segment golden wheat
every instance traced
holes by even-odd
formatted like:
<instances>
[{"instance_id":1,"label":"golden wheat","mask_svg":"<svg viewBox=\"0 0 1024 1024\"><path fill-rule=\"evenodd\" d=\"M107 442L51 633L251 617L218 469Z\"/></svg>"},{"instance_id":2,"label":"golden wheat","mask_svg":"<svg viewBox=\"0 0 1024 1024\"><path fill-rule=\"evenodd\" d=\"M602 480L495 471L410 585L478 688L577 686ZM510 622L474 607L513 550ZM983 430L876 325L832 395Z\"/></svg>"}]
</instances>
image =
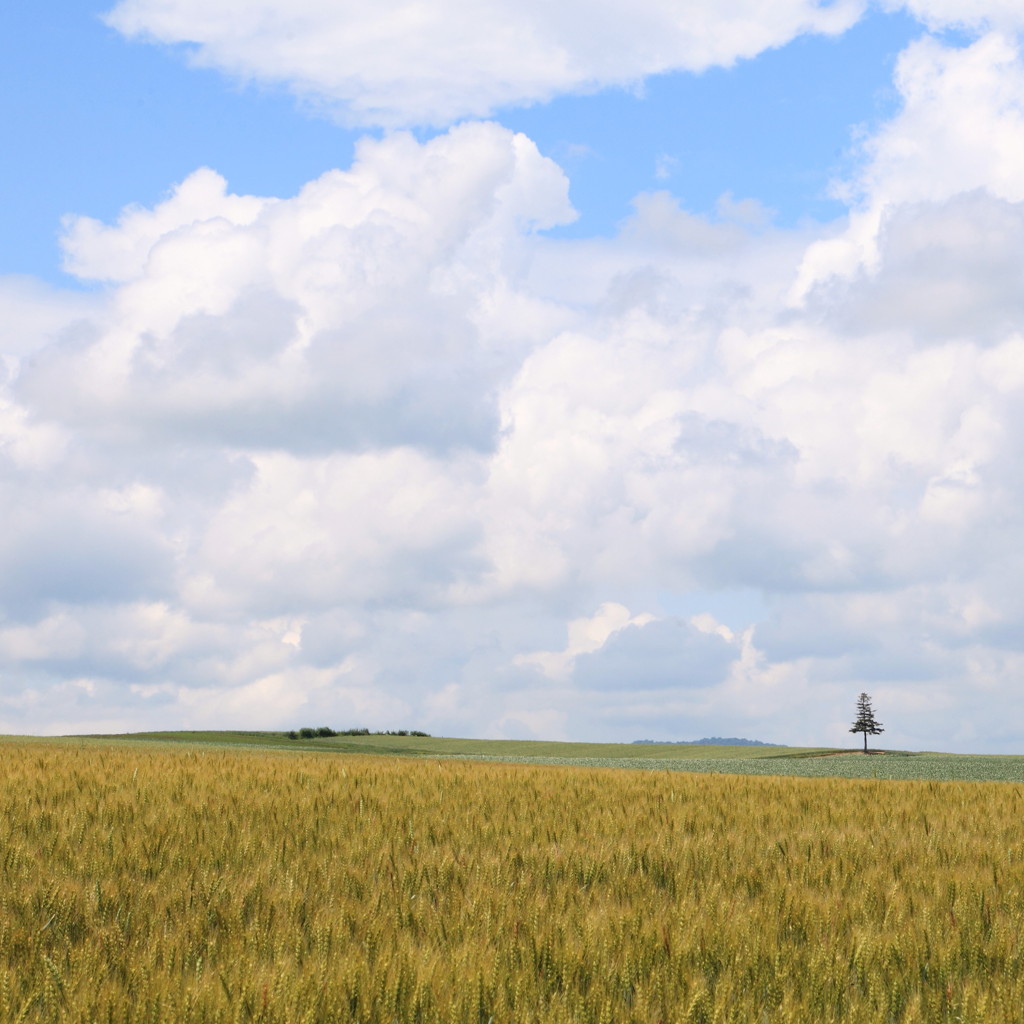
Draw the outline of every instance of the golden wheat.
<instances>
[{"instance_id":1,"label":"golden wheat","mask_svg":"<svg viewBox=\"0 0 1024 1024\"><path fill-rule=\"evenodd\" d=\"M0 1020L92 1024L440 1022L444 1024L726 1022L1020 1022L1024 1005L1024 833L1022 787L1000 784L908 783L715 776L251 752L187 751L137 747L12 743L3 746L0 926Z\"/></svg>"}]
</instances>

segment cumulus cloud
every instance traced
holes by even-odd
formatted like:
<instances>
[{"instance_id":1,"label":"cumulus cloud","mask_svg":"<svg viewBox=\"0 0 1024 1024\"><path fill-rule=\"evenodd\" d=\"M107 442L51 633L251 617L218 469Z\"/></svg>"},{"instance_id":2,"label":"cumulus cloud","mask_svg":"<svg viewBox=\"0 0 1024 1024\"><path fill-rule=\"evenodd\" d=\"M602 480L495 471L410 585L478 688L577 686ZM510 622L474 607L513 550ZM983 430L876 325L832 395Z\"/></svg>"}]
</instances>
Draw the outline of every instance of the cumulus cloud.
<instances>
[{"instance_id":1,"label":"cumulus cloud","mask_svg":"<svg viewBox=\"0 0 1024 1024\"><path fill-rule=\"evenodd\" d=\"M862 167L852 179L837 186L837 193L852 204L849 225L835 237L820 240L808 249L791 296L799 304L820 282L877 268L879 238L894 210L906 203L944 203L962 193L982 189L997 198L1016 203L1024 199L1024 67L1015 38L992 31L965 48L948 45L927 36L910 45L899 57L895 79L903 102L898 114L862 143Z\"/></svg>"},{"instance_id":2,"label":"cumulus cloud","mask_svg":"<svg viewBox=\"0 0 1024 1024\"><path fill-rule=\"evenodd\" d=\"M329 172L288 201L231 195L222 178L208 170L198 170L153 210L126 209L115 226L69 217L64 242L68 269L85 278L112 281L121 285L106 315L65 332L58 343L35 355L18 380L35 409L84 428L117 430L119 423L163 437L187 429L241 448L357 448L375 443L489 447L496 425L495 389L534 327L565 314L516 293L507 284L524 240L532 231L572 219L564 174L527 139L490 124L466 124L422 146L405 133L362 143L350 170ZM506 315L508 306L521 307L515 320Z\"/></svg>"},{"instance_id":3,"label":"cumulus cloud","mask_svg":"<svg viewBox=\"0 0 1024 1024\"><path fill-rule=\"evenodd\" d=\"M966 47L956 47L927 36L910 45L900 56L894 81L902 97L902 110L863 145L869 161L851 187L853 195L875 202L943 200L959 192L984 187L1003 198L1016 202L1024 197L1020 176L1022 153L1020 142L1024 108L1024 76L1018 44L1012 37L992 31Z\"/></svg>"},{"instance_id":4,"label":"cumulus cloud","mask_svg":"<svg viewBox=\"0 0 1024 1024\"><path fill-rule=\"evenodd\" d=\"M127 208L114 225L68 217L64 242L68 270L107 286L84 301L54 301L36 286L2 292L8 314L37 332L33 341L20 331L7 349L9 370L0 399L0 470L7 495L0 558L0 653L20 681L4 698L5 722L30 720L48 701L60 699L80 728L125 727L119 702L133 703L137 717L174 715L193 724L227 712L246 721L341 714L384 726L411 706L399 695L422 644L422 628L380 614L381 608L440 608L460 602L481 570L479 509L489 453L498 442L500 389L517 371L524 353L579 315L524 288L536 230L572 218L565 177L530 141L495 125L471 123L424 144L402 134L363 143L351 169L328 173L288 200L233 195L217 174L201 168L153 209ZM488 669L508 665L519 648L485 659ZM390 639L374 650L375 621ZM402 656L394 633L410 636ZM418 697L421 717L430 692Z\"/></svg>"},{"instance_id":5,"label":"cumulus cloud","mask_svg":"<svg viewBox=\"0 0 1024 1024\"><path fill-rule=\"evenodd\" d=\"M944 202L909 202L893 206L880 222L875 263L871 271L863 267L850 278L830 281L813 296L814 306L852 334L896 331L911 335L927 345L958 337L997 342L1020 327L1024 312L1024 203L1004 201L985 189L959 193Z\"/></svg>"},{"instance_id":6,"label":"cumulus cloud","mask_svg":"<svg viewBox=\"0 0 1024 1024\"><path fill-rule=\"evenodd\" d=\"M446 124L466 116L483 117L502 107L547 100L556 95L638 84L647 76L674 70L698 71L714 66L728 66L806 33L840 33L857 20L864 5L857 0L779 0L769 10L755 0L738 0L726 5L705 0L681 9L648 0L641 4L604 0L599 6L499 0L470 4L447 0L424 6L393 0L372 5L340 5L329 0L262 0L250 3L188 0L122 0L107 14L107 21L125 35L190 46L194 60L237 77L283 83L303 97L327 106L349 123L368 125Z\"/></svg>"},{"instance_id":7,"label":"cumulus cloud","mask_svg":"<svg viewBox=\"0 0 1024 1024\"><path fill-rule=\"evenodd\" d=\"M0 322L0 353L3 357L5 371L15 371L21 359L47 344L54 335L98 311L99 303L95 297L80 293L72 293L49 286L33 278L9 275L0 277L0 309L4 310Z\"/></svg>"},{"instance_id":8,"label":"cumulus cloud","mask_svg":"<svg viewBox=\"0 0 1024 1024\"><path fill-rule=\"evenodd\" d=\"M470 510L477 493L474 469L457 459L441 462L403 446L376 453L301 458L281 453L252 456L256 474L251 484L235 493L208 519L199 554L205 577L194 582L194 600L201 605L218 598L233 606L281 616L293 609L321 610L350 602L410 602L432 604L474 567L473 544L478 528Z\"/></svg>"},{"instance_id":9,"label":"cumulus cloud","mask_svg":"<svg viewBox=\"0 0 1024 1024\"><path fill-rule=\"evenodd\" d=\"M851 695L871 690L894 746L999 748L1013 739L1021 668L1024 330L1020 280L1024 78L1015 42L993 33L959 49L931 39L915 43L900 61L901 110L864 143L864 165L848 184L849 220L777 230L756 202L724 196L715 217L696 216L667 190L640 195L615 238L555 240L543 230L572 219L566 176L527 139L495 124L466 123L426 142L402 132L361 143L351 168L328 172L290 198L236 196L213 170L198 170L151 209L129 208L112 224L70 217L65 224L66 267L101 287L82 299L5 281L4 379L0 384L0 480L8 498L0 515L0 728L23 732L58 702L66 717L46 719L47 731L181 724L418 726L436 732L581 738L686 737L729 731L783 741L847 743ZM765 612L726 622L700 613L701 594L727 604L730 592L762 595ZM117 8L125 18L157 10L142 3ZM206 7L215 34L223 9ZM168 26L186 8L167 4Z\"/></svg>"},{"instance_id":10,"label":"cumulus cloud","mask_svg":"<svg viewBox=\"0 0 1024 1024\"><path fill-rule=\"evenodd\" d=\"M881 6L891 9L903 8L932 29L940 29L952 27L970 30L984 30L991 28L1018 30L1024 27L1024 12L1014 0L885 0Z\"/></svg>"},{"instance_id":11,"label":"cumulus cloud","mask_svg":"<svg viewBox=\"0 0 1024 1024\"><path fill-rule=\"evenodd\" d=\"M228 195L224 178L207 168L201 168L176 187L170 197L151 210L136 206L124 209L116 225L106 225L90 217L70 216L65 219L65 230L62 240L65 270L81 279L124 282L143 276L151 252L157 244L181 229L194 229L197 224L208 224L212 229L251 225L268 201L256 197Z\"/></svg>"},{"instance_id":12,"label":"cumulus cloud","mask_svg":"<svg viewBox=\"0 0 1024 1024\"><path fill-rule=\"evenodd\" d=\"M571 676L576 660L579 656L593 653L602 649L614 634L631 626L644 626L655 618L647 613L633 617L625 606L612 602L607 602L601 606L593 616L576 619L569 623L566 647L560 651L540 651L518 656L513 660L515 664L535 667L553 680L565 679Z\"/></svg>"},{"instance_id":13,"label":"cumulus cloud","mask_svg":"<svg viewBox=\"0 0 1024 1024\"><path fill-rule=\"evenodd\" d=\"M624 691L641 699L646 691L682 691L695 688L712 689L723 681L728 667L739 655L730 635L714 630L702 629L690 622L679 619L631 623L613 636L598 650L586 653L580 660L575 676L578 685L585 690Z\"/></svg>"}]
</instances>

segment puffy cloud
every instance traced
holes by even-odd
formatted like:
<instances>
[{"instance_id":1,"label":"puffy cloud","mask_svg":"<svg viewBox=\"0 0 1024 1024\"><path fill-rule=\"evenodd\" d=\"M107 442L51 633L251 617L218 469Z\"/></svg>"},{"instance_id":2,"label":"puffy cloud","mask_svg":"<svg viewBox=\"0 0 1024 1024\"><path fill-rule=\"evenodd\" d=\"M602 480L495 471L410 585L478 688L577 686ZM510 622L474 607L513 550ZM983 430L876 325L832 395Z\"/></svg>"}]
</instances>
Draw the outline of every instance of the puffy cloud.
<instances>
[{"instance_id":1,"label":"puffy cloud","mask_svg":"<svg viewBox=\"0 0 1024 1024\"><path fill-rule=\"evenodd\" d=\"M251 225L267 202L257 197L228 195L224 178L207 168L197 171L175 188L171 196L151 210L136 206L123 209L117 225L109 226L92 218L77 215L66 218L62 246L64 254L64 269L82 279L123 282L138 278L145 273L150 254L154 247L181 229L194 229L197 224L208 224L212 230Z\"/></svg>"},{"instance_id":2,"label":"puffy cloud","mask_svg":"<svg viewBox=\"0 0 1024 1024\"><path fill-rule=\"evenodd\" d=\"M891 9L903 8L932 29L942 29L951 27L972 30L985 30L991 28L1018 30L1024 27L1024 12L1014 0L884 0L882 6Z\"/></svg>"},{"instance_id":3,"label":"puffy cloud","mask_svg":"<svg viewBox=\"0 0 1024 1024\"><path fill-rule=\"evenodd\" d=\"M413 707L401 694L425 642L425 609L458 605L481 566L479 509L489 453L497 442L500 388L516 373L525 352L579 315L524 288L536 229L572 218L564 175L527 140L495 125L472 123L422 145L404 134L362 143L352 168L320 177L289 201L232 195L214 172L200 169L153 209L130 208L111 226L72 217L66 221L68 268L108 286L81 302L13 283L0 298L36 335L13 331L0 405L0 479L5 489L0 598L0 663L8 681L0 715L13 729L31 728L41 708L59 700L68 718L48 717L47 728L124 728L153 718L197 724L222 714L262 724L304 716L384 726ZM452 645L436 650L441 663L452 662L471 640L464 627L451 627ZM415 707L421 722L444 687L430 675ZM510 665L521 646L482 658L481 673ZM380 609L419 608L410 620Z\"/></svg>"},{"instance_id":4,"label":"puffy cloud","mask_svg":"<svg viewBox=\"0 0 1024 1024\"><path fill-rule=\"evenodd\" d=\"M242 448L357 448L374 443L489 447L497 423L493 391L535 328L566 314L515 292L508 283L526 235L572 218L564 175L525 138L490 124L467 124L421 146L405 133L361 144L351 170L329 172L288 201L234 196L210 170L197 171L152 211L131 208L112 227L70 217L65 242L69 268L82 276L120 282L108 310L35 356L19 377L19 390L41 412L84 428L173 436L182 429Z\"/></svg>"},{"instance_id":5,"label":"puffy cloud","mask_svg":"<svg viewBox=\"0 0 1024 1024\"><path fill-rule=\"evenodd\" d=\"M965 48L946 45L931 36L916 41L900 55L895 80L903 101L900 112L862 143L863 165L853 179L838 186L839 193L853 204L848 227L835 237L821 240L808 248L791 298L800 303L817 284L836 276L847 276L878 267L880 235L898 205L910 203L944 203L963 193L983 189L995 197L1014 203L1024 200L1024 68L1015 39L992 31Z\"/></svg>"},{"instance_id":6,"label":"puffy cloud","mask_svg":"<svg viewBox=\"0 0 1024 1024\"><path fill-rule=\"evenodd\" d=\"M1020 174L1024 156L1024 72L1017 43L1010 37L993 31L965 48L948 45L927 36L909 46L898 59L895 83L904 101L901 112L864 143L868 162L851 190L876 202L942 200L960 192L982 187L1007 200L1018 201L1024 197Z\"/></svg>"},{"instance_id":7,"label":"puffy cloud","mask_svg":"<svg viewBox=\"0 0 1024 1024\"><path fill-rule=\"evenodd\" d=\"M85 603L129 600L166 594L171 581L172 555L164 538L135 521L96 507L90 495L74 503L42 499L28 500L3 515L3 542L0 546L0 599L12 616L22 616L51 602Z\"/></svg>"},{"instance_id":8,"label":"puffy cloud","mask_svg":"<svg viewBox=\"0 0 1024 1024\"><path fill-rule=\"evenodd\" d=\"M3 372L16 369L19 361L50 341L54 335L96 312L99 304L93 296L65 291L48 286L32 278L16 276L0 276L0 308L3 314L0 318L0 353L4 357Z\"/></svg>"},{"instance_id":9,"label":"puffy cloud","mask_svg":"<svg viewBox=\"0 0 1024 1024\"><path fill-rule=\"evenodd\" d=\"M580 738L686 737L728 731L787 741L846 742L853 696L872 691L892 745L997 747L1010 741L1019 704L1024 354L1020 304L1019 59L1007 40L992 36L962 50L917 43L900 65L905 108L867 144L850 228L772 229L756 204L725 198L715 218L695 217L667 192L642 195L615 239L554 241L542 229L571 218L565 175L527 139L492 124L465 124L425 143L403 133L361 143L352 167L326 174L289 199L233 196L213 171L198 171L152 210L130 209L113 225L67 221L68 267L105 285L81 301L11 284L0 295L21 327L5 336L6 376L0 388L0 483L5 489L0 548L0 728L21 732L59 703L66 717L45 719L47 730L182 724L419 726L437 732ZM727 603L730 592L763 594L767 613L719 622L698 613L701 592ZM955 153L956 126L970 119L980 153ZM836 238L854 255L847 266L824 258ZM801 265L806 286L802 303L788 297ZM698 604L683 617L670 607L680 594Z\"/></svg>"},{"instance_id":10,"label":"puffy cloud","mask_svg":"<svg viewBox=\"0 0 1024 1024\"><path fill-rule=\"evenodd\" d=\"M1004 201L981 189L958 194L944 202L913 202L894 205L881 222L874 269L861 268L851 279L830 282L811 297L816 308L853 335L897 330L928 344L958 337L992 341L1000 340L1021 326L1024 303L1024 203Z\"/></svg>"},{"instance_id":11,"label":"puffy cloud","mask_svg":"<svg viewBox=\"0 0 1024 1024\"><path fill-rule=\"evenodd\" d=\"M615 634L598 650L585 653L578 663L575 679L581 689L623 691L643 700L644 691L685 690L693 688L711 689L723 682L728 666L739 656L731 634L702 628L681 619L632 623Z\"/></svg>"},{"instance_id":12,"label":"puffy cloud","mask_svg":"<svg viewBox=\"0 0 1024 1024\"><path fill-rule=\"evenodd\" d=\"M352 124L445 124L467 116L484 117L500 107L547 100L559 94L595 91L608 85L631 86L648 76L677 69L699 71L714 66L727 66L810 32L839 33L856 21L864 5L856 0L778 0L769 10L755 0L737 0L725 5L706 0L679 8L649 0L641 4L604 0L599 6L499 0L469 4L455 0L419 5L393 0L370 6L334 3L329 0L264 0L242 3L225 0L121 0L106 17L109 23L128 36L190 46L195 60L238 77L284 83L301 96L326 105Z\"/></svg>"},{"instance_id":13,"label":"puffy cloud","mask_svg":"<svg viewBox=\"0 0 1024 1024\"><path fill-rule=\"evenodd\" d=\"M440 600L474 566L473 545L478 528L471 512L478 485L472 461L440 462L404 447L373 453L305 458L284 454L263 454L252 459L256 472L251 484L235 493L209 517L197 556L203 571L187 585L186 592L198 606L225 604L283 616L292 609L321 610L340 604L382 601L428 603Z\"/></svg>"},{"instance_id":14,"label":"puffy cloud","mask_svg":"<svg viewBox=\"0 0 1024 1024\"><path fill-rule=\"evenodd\" d=\"M535 667L552 679L564 679L571 676L577 658L601 650L615 633L632 626L643 626L654 619L649 613L633 617L625 606L612 602L607 602L598 609L594 616L576 619L569 623L566 647L561 651L540 651L518 656L514 660L515 664Z\"/></svg>"}]
</instances>

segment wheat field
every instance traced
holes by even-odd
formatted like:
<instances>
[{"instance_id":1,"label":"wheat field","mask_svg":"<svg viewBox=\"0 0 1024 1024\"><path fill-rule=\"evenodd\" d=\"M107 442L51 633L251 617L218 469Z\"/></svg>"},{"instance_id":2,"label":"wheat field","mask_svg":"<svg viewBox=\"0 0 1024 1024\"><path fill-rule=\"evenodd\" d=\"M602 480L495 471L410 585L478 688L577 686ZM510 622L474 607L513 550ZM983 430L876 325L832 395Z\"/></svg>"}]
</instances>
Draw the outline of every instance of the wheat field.
<instances>
[{"instance_id":1,"label":"wheat field","mask_svg":"<svg viewBox=\"0 0 1024 1024\"><path fill-rule=\"evenodd\" d=\"M1024 1001L1024 788L1009 784L768 778L221 750L158 749L87 743L4 743L0 919L0 1021L147 1024L190 1022L450 1022L456 1024L540 1022L752 1024L850 1022L1019 1022Z\"/></svg>"}]
</instances>

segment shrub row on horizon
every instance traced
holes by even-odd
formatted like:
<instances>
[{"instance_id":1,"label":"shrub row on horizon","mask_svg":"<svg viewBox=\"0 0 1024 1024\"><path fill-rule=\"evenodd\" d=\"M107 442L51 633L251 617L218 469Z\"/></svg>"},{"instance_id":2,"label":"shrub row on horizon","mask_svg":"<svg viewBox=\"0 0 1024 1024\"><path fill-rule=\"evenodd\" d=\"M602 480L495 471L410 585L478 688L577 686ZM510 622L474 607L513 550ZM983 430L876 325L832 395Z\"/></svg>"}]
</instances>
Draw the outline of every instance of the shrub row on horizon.
<instances>
[{"instance_id":1,"label":"shrub row on horizon","mask_svg":"<svg viewBox=\"0 0 1024 1024\"><path fill-rule=\"evenodd\" d=\"M361 736L376 735L429 737L430 734L419 730L371 731L367 728L354 728L338 731L326 726L316 728L308 727L288 731L285 735L292 740L344 736Z\"/></svg>"}]
</instances>

